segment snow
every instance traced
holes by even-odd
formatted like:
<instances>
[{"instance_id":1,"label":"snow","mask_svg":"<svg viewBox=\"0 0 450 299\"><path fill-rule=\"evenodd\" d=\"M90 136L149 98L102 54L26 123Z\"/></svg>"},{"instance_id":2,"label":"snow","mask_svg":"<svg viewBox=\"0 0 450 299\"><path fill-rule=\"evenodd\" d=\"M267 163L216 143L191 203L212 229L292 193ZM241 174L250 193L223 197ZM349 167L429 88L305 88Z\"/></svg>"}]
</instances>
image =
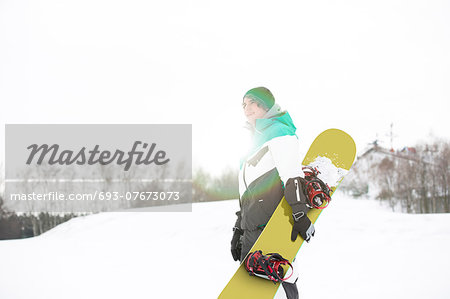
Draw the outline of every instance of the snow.
<instances>
[{"instance_id":1,"label":"snow","mask_svg":"<svg viewBox=\"0 0 450 299\"><path fill-rule=\"evenodd\" d=\"M189 213L175 212L138 212L104 213L73 219L38 237L21 240L0 241L0 256L2 260L0 270L0 298L14 299L27 298L216 298L239 264L232 260L229 247L238 201L229 201L193 204L193 211ZM329 207L322 214L316 225L316 235L311 242L302 246L298 260L300 277L298 284L301 298L421 298L448 298L450 293L449 277L450 271L450 214L435 214L423 215L394 213L370 199L354 200L337 190Z\"/></svg>"},{"instance_id":2,"label":"snow","mask_svg":"<svg viewBox=\"0 0 450 299\"><path fill-rule=\"evenodd\" d=\"M341 168L336 167L328 157L317 156L313 162L308 165L308 166L319 169L319 173L318 178L325 182L330 186L337 186L338 182L341 181L344 176L348 173L348 170Z\"/></svg>"}]
</instances>

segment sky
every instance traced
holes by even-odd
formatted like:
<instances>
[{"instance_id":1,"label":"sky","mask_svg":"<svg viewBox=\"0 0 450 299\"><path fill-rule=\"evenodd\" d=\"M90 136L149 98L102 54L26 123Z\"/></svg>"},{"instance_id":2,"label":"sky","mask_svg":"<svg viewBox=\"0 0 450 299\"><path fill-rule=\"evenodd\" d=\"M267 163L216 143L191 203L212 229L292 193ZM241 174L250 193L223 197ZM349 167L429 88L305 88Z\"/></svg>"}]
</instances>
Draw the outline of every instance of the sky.
<instances>
[{"instance_id":1,"label":"sky","mask_svg":"<svg viewBox=\"0 0 450 299\"><path fill-rule=\"evenodd\" d=\"M216 174L227 167L236 168L248 140L245 130L241 102L246 90L263 85L272 91L278 103L292 115L302 147L307 147L321 131L330 128L343 129L355 138L359 152L377 138L389 148L389 132L393 123L394 149L436 137L449 139L450 75L450 1L276 1L184 1L22 1L0 0L0 152L4 157L4 124L25 123L82 123L193 124L193 168L202 167Z\"/></svg>"}]
</instances>

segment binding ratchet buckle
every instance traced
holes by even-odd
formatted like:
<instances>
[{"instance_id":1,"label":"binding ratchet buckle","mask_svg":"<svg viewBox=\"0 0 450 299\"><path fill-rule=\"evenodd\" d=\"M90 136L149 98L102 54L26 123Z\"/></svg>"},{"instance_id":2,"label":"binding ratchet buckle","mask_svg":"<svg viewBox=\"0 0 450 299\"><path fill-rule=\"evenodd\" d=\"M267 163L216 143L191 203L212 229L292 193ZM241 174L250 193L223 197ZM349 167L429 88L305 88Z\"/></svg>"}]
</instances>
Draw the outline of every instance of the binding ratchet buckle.
<instances>
[{"instance_id":1,"label":"binding ratchet buckle","mask_svg":"<svg viewBox=\"0 0 450 299\"><path fill-rule=\"evenodd\" d=\"M319 209L325 209L328 205L331 199L330 195L331 191L328 185L321 180L317 177L320 172L315 168L308 166L302 167L305 175L306 185L305 187L308 201L312 208Z\"/></svg>"}]
</instances>

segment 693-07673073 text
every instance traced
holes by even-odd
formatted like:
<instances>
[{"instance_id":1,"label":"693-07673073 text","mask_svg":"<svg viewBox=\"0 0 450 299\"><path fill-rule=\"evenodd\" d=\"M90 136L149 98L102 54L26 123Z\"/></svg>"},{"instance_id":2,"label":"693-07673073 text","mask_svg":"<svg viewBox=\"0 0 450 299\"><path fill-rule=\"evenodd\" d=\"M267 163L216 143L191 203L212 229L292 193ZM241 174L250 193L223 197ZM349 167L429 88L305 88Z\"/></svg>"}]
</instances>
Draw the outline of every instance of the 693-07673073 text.
<instances>
[{"instance_id":1,"label":"693-07673073 text","mask_svg":"<svg viewBox=\"0 0 450 299\"><path fill-rule=\"evenodd\" d=\"M103 201L125 200L130 201L176 201L180 199L180 191L131 191L127 192L105 191L96 191L93 193L71 193L67 194L60 192L56 192L38 193L34 192L28 193L10 193L10 201L75 201L83 200L88 201L94 201L98 200Z\"/></svg>"}]
</instances>

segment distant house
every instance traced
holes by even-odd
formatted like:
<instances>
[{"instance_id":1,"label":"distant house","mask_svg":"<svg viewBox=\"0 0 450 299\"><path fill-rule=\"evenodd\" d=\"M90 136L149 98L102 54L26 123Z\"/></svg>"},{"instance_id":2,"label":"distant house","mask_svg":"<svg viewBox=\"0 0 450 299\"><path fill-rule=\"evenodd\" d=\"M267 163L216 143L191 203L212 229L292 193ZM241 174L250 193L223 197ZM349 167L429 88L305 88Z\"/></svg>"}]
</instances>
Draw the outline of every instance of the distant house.
<instances>
[{"instance_id":1,"label":"distant house","mask_svg":"<svg viewBox=\"0 0 450 299\"><path fill-rule=\"evenodd\" d=\"M417 162L420 162L420 158L416 156L416 149L413 147L403 147L400 151L396 151L392 149L389 150L378 145L377 141L376 141L369 145L370 146L359 155L358 160L363 159L367 159L372 160L375 155L378 161L380 161L379 157L390 157L409 160Z\"/></svg>"},{"instance_id":2,"label":"distant house","mask_svg":"<svg viewBox=\"0 0 450 299\"><path fill-rule=\"evenodd\" d=\"M404 148L400 151L390 150L379 145L377 141L372 143L359 155L350 172L345 178L340 188L350 191L353 195L357 196L368 193L370 189L378 190L376 182L379 172L380 165L388 169L394 168L399 164L394 161L407 160L419 162L420 158L416 154L415 148Z\"/></svg>"}]
</instances>

